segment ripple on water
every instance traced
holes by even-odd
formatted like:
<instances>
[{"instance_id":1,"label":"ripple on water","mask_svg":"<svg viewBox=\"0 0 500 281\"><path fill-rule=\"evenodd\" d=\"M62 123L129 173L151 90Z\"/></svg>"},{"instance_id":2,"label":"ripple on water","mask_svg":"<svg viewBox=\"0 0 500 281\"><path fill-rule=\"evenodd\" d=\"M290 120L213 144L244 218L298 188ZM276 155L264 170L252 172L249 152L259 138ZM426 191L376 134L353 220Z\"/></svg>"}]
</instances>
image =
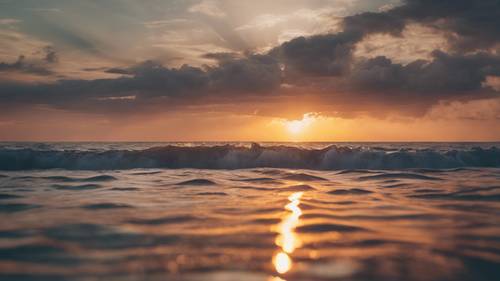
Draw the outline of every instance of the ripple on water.
<instances>
[{"instance_id":1,"label":"ripple on water","mask_svg":"<svg viewBox=\"0 0 500 281\"><path fill-rule=\"evenodd\" d=\"M469 168L455 168L451 169L413 169L411 170L417 173L445 173L453 172L472 171L476 171L475 169Z\"/></svg>"},{"instance_id":2,"label":"ripple on water","mask_svg":"<svg viewBox=\"0 0 500 281\"><path fill-rule=\"evenodd\" d=\"M93 210L110 209L116 209L129 208L133 208L131 205L118 203L94 203L96 204L91 204L83 205L82 208L85 209Z\"/></svg>"},{"instance_id":3,"label":"ripple on water","mask_svg":"<svg viewBox=\"0 0 500 281\"><path fill-rule=\"evenodd\" d=\"M254 219L249 222L252 223L266 225L276 225L280 223L281 221L281 219L279 218L257 218L259 219Z\"/></svg>"},{"instance_id":4,"label":"ripple on water","mask_svg":"<svg viewBox=\"0 0 500 281\"><path fill-rule=\"evenodd\" d=\"M387 188L403 188L412 186L411 184L405 183L395 183L397 184L382 185L382 187Z\"/></svg>"},{"instance_id":5,"label":"ripple on water","mask_svg":"<svg viewBox=\"0 0 500 281\"><path fill-rule=\"evenodd\" d=\"M361 240L356 240L352 241L352 240L322 241L318 243L314 243L316 247L332 248L362 248L370 247L393 246L395 245L400 246L406 246L413 247L418 245L418 243L391 239L363 239Z\"/></svg>"},{"instance_id":6,"label":"ripple on water","mask_svg":"<svg viewBox=\"0 0 500 281\"><path fill-rule=\"evenodd\" d=\"M282 182L278 180L272 178L266 177L262 177L258 178L237 179L233 181L246 182L254 183L267 184L282 184Z\"/></svg>"},{"instance_id":7,"label":"ripple on water","mask_svg":"<svg viewBox=\"0 0 500 281\"><path fill-rule=\"evenodd\" d=\"M210 186L215 185L217 184L213 181L206 179L194 179L185 181L181 182L176 184L179 185L186 185L203 186Z\"/></svg>"},{"instance_id":8,"label":"ripple on water","mask_svg":"<svg viewBox=\"0 0 500 281\"><path fill-rule=\"evenodd\" d=\"M425 189L417 189L412 191L412 192L417 193L437 193L435 192L439 193L442 191L438 189L423 188Z\"/></svg>"},{"instance_id":9,"label":"ripple on water","mask_svg":"<svg viewBox=\"0 0 500 281\"><path fill-rule=\"evenodd\" d=\"M0 280L76 280L92 278L107 280L137 279L200 280L222 279L218 273L239 272L227 280L250 280L247 272L258 272L288 280L423 280L498 280L499 235L498 224L500 183L490 175L500 169L484 169L461 171L422 171L416 170L352 171L340 172L299 170L295 172L323 177L329 181L288 181L281 179L292 174L294 170L261 168L230 171L170 170L164 169L158 177L154 174L159 169L97 172L52 170L48 171L8 172L9 178L0 180L0 218L0 262L9 271L0 273ZM288 237L297 242L297 250L287 254L292 262L290 270L284 276L272 269L273 256L283 249L281 245ZM69 191L52 189L52 184L61 187L100 186L96 191ZM279 237L280 230L291 226L288 219L300 208L298 222L289 233ZM115 176L116 181L79 181L104 174ZM442 181L428 181L400 175L419 174L439 177ZM289 195L294 192L304 192L298 205L290 204ZM345 270L345 258L357 264L355 272ZM449 275L436 275L435 270L422 272L421 268L432 268L431 264ZM361 176L376 176L373 181L356 181ZM67 176L75 181L62 178L43 179L47 175ZM24 180L14 179L15 176L27 176ZM275 179L282 184L268 184ZM30 188L33 192L18 192ZM196 273L198 279L189 279Z\"/></svg>"},{"instance_id":10,"label":"ripple on water","mask_svg":"<svg viewBox=\"0 0 500 281\"><path fill-rule=\"evenodd\" d=\"M432 221L441 219L443 218L436 215L428 214L410 214L392 215L388 214L372 215L337 215L325 213L307 213L302 216L305 219L330 219L350 221L356 221L360 220L365 221L393 221L397 220L420 221Z\"/></svg>"},{"instance_id":11,"label":"ripple on water","mask_svg":"<svg viewBox=\"0 0 500 281\"><path fill-rule=\"evenodd\" d=\"M316 224L312 224L300 226L295 229L299 232L306 233L313 233L334 232L351 232L364 231L368 231L367 229L359 227L347 225L328 223L318 223Z\"/></svg>"},{"instance_id":12,"label":"ripple on water","mask_svg":"<svg viewBox=\"0 0 500 281\"><path fill-rule=\"evenodd\" d=\"M0 204L0 213L12 213L24 211L34 209L39 208L42 206L40 205L35 204L17 203L6 203L4 204Z\"/></svg>"},{"instance_id":13,"label":"ripple on water","mask_svg":"<svg viewBox=\"0 0 500 281\"><path fill-rule=\"evenodd\" d=\"M129 174L131 175L153 175L162 173L162 171L152 171L150 172L135 172Z\"/></svg>"},{"instance_id":14,"label":"ripple on water","mask_svg":"<svg viewBox=\"0 0 500 281\"><path fill-rule=\"evenodd\" d=\"M75 185L62 185L56 184L51 186L54 188L60 190L80 191L88 190L92 190L101 188L102 186L97 184L93 184Z\"/></svg>"},{"instance_id":15,"label":"ripple on water","mask_svg":"<svg viewBox=\"0 0 500 281\"><path fill-rule=\"evenodd\" d=\"M69 224L61 225L49 228L44 231L44 235L48 238L61 241L74 243L83 247L98 249L122 249L144 247L152 247L171 244L177 241L178 237L174 235L158 235L146 234L124 231L112 227L95 224L80 223L82 224Z\"/></svg>"},{"instance_id":16,"label":"ripple on water","mask_svg":"<svg viewBox=\"0 0 500 281\"><path fill-rule=\"evenodd\" d=\"M479 187L466 187L462 188L457 192L456 192L457 194L470 193L474 193L488 191L493 191L500 190L500 186L483 186Z\"/></svg>"},{"instance_id":17,"label":"ripple on water","mask_svg":"<svg viewBox=\"0 0 500 281\"><path fill-rule=\"evenodd\" d=\"M500 201L500 194L487 195L475 194L467 194L445 193L434 193L432 194L425 194L413 195L409 195L409 197L421 199L431 199L452 200L476 201Z\"/></svg>"},{"instance_id":18,"label":"ripple on water","mask_svg":"<svg viewBox=\"0 0 500 281\"><path fill-rule=\"evenodd\" d=\"M25 229L15 229L11 230L4 230L0 231L0 238L17 239L26 238L36 234L36 232L31 230Z\"/></svg>"},{"instance_id":19,"label":"ripple on water","mask_svg":"<svg viewBox=\"0 0 500 281\"><path fill-rule=\"evenodd\" d=\"M284 192L292 192L309 191L316 190L315 188L309 185L301 184L299 185L294 185L281 188L279 188L279 191Z\"/></svg>"},{"instance_id":20,"label":"ripple on water","mask_svg":"<svg viewBox=\"0 0 500 281\"><path fill-rule=\"evenodd\" d=\"M3 261L30 262L34 262L42 264L71 265L79 263L79 259L65 251L63 247L53 245L39 244L29 244L27 245L22 245L6 248L0 248L0 260Z\"/></svg>"},{"instance_id":21,"label":"ripple on water","mask_svg":"<svg viewBox=\"0 0 500 281\"><path fill-rule=\"evenodd\" d=\"M0 193L0 200L12 199L21 198L24 196L16 195L12 194Z\"/></svg>"},{"instance_id":22,"label":"ripple on water","mask_svg":"<svg viewBox=\"0 0 500 281\"><path fill-rule=\"evenodd\" d=\"M196 193L196 195L203 196L228 196L228 194L224 192L199 192L201 193Z\"/></svg>"},{"instance_id":23,"label":"ripple on water","mask_svg":"<svg viewBox=\"0 0 500 281\"><path fill-rule=\"evenodd\" d=\"M110 175L97 175L99 176L95 176L84 178L79 178L63 176L51 176L43 177L43 179L46 179L54 181L65 182L99 182L112 181L117 180L117 178Z\"/></svg>"},{"instance_id":24,"label":"ripple on water","mask_svg":"<svg viewBox=\"0 0 500 281\"><path fill-rule=\"evenodd\" d=\"M289 174L283 177L283 179L287 180L300 181L329 181L325 178L324 178L317 176L312 175L304 173L289 173Z\"/></svg>"},{"instance_id":25,"label":"ripple on water","mask_svg":"<svg viewBox=\"0 0 500 281\"><path fill-rule=\"evenodd\" d=\"M249 190L262 191L274 191L275 189L267 187L249 186L235 186L230 188L237 189Z\"/></svg>"},{"instance_id":26,"label":"ripple on water","mask_svg":"<svg viewBox=\"0 0 500 281\"><path fill-rule=\"evenodd\" d=\"M378 173L380 172L370 170L358 169L350 169L348 170L343 170L337 173L338 174L371 174Z\"/></svg>"},{"instance_id":27,"label":"ripple on water","mask_svg":"<svg viewBox=\"0 0 500 281\"><path fill-rule=\"evenodd\" d=\"M376 180L395 179L404 179L425 180L441 180L441 178L428 176L414 173L384 173L382 174L366 176L359 177L358 179L362 181L367 180Z\"/></svg>"},{"instance_id":28,"label":"ripple on water","mask_svg":"<svg viewBox=\"0 0 500 281\"><path fill-rule=\"evenodd\" d=\"M111 188L110 190L117 191L135 191L140 190L139 188L131 187L113 187L115 188Z\"/></svg>"},{"instance_id":29,"label":"ripple on water","mask_svg":"<svg viewBox=\"0 0 500 281\"><path fill-rule=\"evenodd\" d=\"M370 194L374 192L370 191L364 189L354 188L352 189L339 189L327 192L328 194L337 195L359 195Z\"/></svg>"},{"instance_id":30,"label":"ripple on water","mask_svg":"<svg viewBox=\"0 0 500 281\"><path fill-rule=\"evenodd\" d=\"M237 214L245 215L258 214L272 214L281 213L282 209L280 208L275 207L265 208L253 208L229 207L225 207L223 208L219 208L215 209L215 213L224 214L236 215Z\"/></svg>"},{"instance_id":31,"label":"ripple on water","mask_svg":"<svg viewBox=\"0 0 500 281\"><path fill-rule=\"evenodd\" d=\"M155 225L174 224L190 222L195 221L205 221L206 219L207 218L196 217L198 216L186 215L181 215L179 216L170 216L151 219L137 219L129 220L128 223L140 225Z\"/></svg>"},{"instance_id":32,"label":"ripple on water","mask_svg":"<svg viewBox=\"0 0 500 281\"><path fill-rule=\"evenodd\" d=\"M273 169L257 169L252 171L254 172L266 175L275 176L284 174L285 172L281 170Z\"/></svg>"}]
</instances>

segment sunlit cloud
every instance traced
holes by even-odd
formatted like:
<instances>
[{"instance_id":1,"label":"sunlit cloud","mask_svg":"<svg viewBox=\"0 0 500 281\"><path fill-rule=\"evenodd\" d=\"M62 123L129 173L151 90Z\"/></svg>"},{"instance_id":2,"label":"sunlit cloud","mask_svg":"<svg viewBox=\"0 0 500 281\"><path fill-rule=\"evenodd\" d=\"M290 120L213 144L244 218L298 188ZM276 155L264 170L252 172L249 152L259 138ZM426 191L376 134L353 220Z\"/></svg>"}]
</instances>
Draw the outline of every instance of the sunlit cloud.
<instances>
[{"instance_id":1,"label":"sunlit cloud","mask_svg":"<svg viewBox=\"0 0 500 281\"><path fill-rule=\"evenodd\" d=\"M194 5L189 8L189 12L194 13L200 13L205 15L214 17L221 18L225 17L227 15L217 6L217 1L213 0L203 0L199 3Z\"/></svg>"},{"instance_id":2,"label":"sunlit cloud","mask_svg":"<svg viewBox=\"0 0 500 281\"><path fill-rule=\"evenodd\" d=\"M379 56L384 56L391 59L396 62L406 64L418 60L428 60L432 58L432 51L439 50L445 51L449 49L449 45L447 39L447 35L432 28L417 24L411 24L405 28L401 36L394 36L387 34L375 34L368 36L356 45L354 55L357 57L366 57L373 58Z\"/></svg>"},{"instance_id":3,"label":"sunlit cloud","mask_svg":"<svg viewBox=\"0 0 500 281\"><path fill-rule=\"evenodd\" d=\"M8 18L1 18L0 21L0 25L9 25L16 24L22 22L22 21L18 19Z\"/></svg>"},{"instance_id":4,"label":"sunlit cloud","mask_svg":"<svg viewBox=\"0 0 500 281\"><path fill-rule=\"evenodd\" d=\"M317 114L313 113L307 113L305 114L304 114L302 119L298 120L296 120L284 121L284 125L288 131L292 134L296 135L301 133L317 120Z\"/></svg>"}]
</instances>

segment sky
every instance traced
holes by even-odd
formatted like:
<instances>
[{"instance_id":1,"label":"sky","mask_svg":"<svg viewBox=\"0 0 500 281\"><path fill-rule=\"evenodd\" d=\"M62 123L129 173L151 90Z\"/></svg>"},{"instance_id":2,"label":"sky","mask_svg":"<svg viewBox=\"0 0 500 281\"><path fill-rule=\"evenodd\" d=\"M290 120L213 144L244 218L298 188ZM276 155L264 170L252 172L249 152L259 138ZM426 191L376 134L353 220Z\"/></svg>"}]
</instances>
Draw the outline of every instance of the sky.
<instances>
[{"instance_id":1,"label":"sky","mask_svg":"<svg viewBox=\"0 0 500 281\"><path fill-rule=\"evenodd\" d=\"M500 0L273 0L234 1L230 0L105 0L0 0L0 141L500 141Z\"/></svg>"}]
</instances>

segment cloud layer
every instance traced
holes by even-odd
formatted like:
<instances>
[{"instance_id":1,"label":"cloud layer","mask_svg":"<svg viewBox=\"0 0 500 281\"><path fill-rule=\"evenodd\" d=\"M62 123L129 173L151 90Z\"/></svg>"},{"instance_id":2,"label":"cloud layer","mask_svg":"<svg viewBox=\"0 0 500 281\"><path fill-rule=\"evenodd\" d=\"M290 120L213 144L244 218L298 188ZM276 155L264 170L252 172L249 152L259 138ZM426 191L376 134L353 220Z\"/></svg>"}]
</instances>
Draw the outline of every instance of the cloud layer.
<instances>
[{"instance_id":1,"label":"cloud layer","mask_svg":"<svg viewBox=\"0 0 500 281\"><path fill-rule=\"evenodd\" d=\"M224 20L229 14L217 6L217 1L204 1L188 8L189 13L212 26L220 36L232 46L233 52L220 52L209 50L201 57L208 64L202 65L184 65L177 67L168 67L158 61L149 60L139 63L95 68L113 76L112 78L92 79L60 79L54 82L36 83L5 81L0 82L0 101L2 107L41 105L67 110L108 113L143 111L147 109L165 111L196 106L227 104L233 105L235 111L246 102L264 101L277 102L282 98L299 100L305 95L314 95L323 103L320 107L347 114L362 110L376 115L374 108L381 104L391 107L396 111L404 105L403 113L424 112L441 101L469 100L499 98L499 93L487 83L489 77L500 77L500 0L471 1L463 0L406 0L399 6L379 12L365 12L341 18L339 31L308 36L301 36L271 47L268 51L244 50L248 45ZM427 60L417 60L402 64L387 56L363 57L355 55L356 46L371 35L382 34L402 38L406 27L413 24L425 26L445 36L449 46L447 50L434 50ZM63 61L51 46L43 49L44 57L37 62L27 62L23 55L14 62L0 62L0 72L21 72L44 76L53 75L50 65ZM340 109L336 107L341 103L351 105Z\"/></svg>"}]
</instances>

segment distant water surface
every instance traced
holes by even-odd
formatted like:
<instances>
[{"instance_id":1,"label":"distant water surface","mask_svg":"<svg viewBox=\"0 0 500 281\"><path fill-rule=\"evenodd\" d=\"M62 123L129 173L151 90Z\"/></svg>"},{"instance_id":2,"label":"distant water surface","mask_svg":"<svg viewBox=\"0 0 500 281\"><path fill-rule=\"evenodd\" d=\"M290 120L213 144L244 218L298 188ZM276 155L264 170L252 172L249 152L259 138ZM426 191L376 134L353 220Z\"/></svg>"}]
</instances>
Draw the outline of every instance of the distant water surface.
<instances>
[{"instance_id":1,"label":"distant water surface","mask_svg":"<svg viewBox=\"0 0 500 281\"><path fill-rule=\"evenodd\" d=\"M497 143L405 143L334 144L328 143L299 144L203 143L47 143L1 143L0 148L0 280L262 280L266 281L321 280L500 280L500 170Z\"/></svg>"}]
</instances>

